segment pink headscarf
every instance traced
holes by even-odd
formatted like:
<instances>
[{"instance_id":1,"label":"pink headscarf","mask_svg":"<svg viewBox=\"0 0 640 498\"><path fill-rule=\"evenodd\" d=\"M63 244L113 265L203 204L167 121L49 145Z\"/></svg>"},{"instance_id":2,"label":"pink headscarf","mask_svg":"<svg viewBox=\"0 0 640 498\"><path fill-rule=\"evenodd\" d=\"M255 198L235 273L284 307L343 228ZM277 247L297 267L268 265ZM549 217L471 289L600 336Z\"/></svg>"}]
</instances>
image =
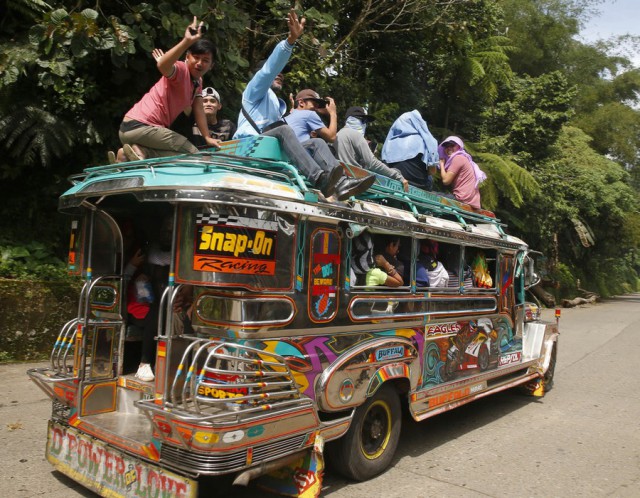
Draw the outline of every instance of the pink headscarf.
<instances>
[{"instance_id":1,"label":"pink headscarf","mask_svg":"<svg viewBox=\"0 0 640 498\"><path fill-rule=\"evenodd\" d=\"M486 175L473 160L471 155L466 152L463 141L458 136L449 136L441 142L438 148L438 152L440 157L446 160L444 167L447 172L452 160L455 156L460 155L468 159L473 169L476 180L476 187L486 179ZM444 143L451 142L456 144L461 148L450 156L447 155L444 149Z\"/></svg>"}]
</instances>

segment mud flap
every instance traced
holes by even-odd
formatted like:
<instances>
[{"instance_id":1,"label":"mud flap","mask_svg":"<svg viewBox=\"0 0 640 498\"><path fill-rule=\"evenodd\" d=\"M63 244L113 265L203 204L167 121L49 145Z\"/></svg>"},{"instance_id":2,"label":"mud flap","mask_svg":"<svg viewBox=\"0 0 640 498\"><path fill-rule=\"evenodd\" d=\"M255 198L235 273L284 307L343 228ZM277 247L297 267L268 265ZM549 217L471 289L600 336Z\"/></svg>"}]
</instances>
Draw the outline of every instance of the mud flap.
<instances>
[{"instance_id":1,"label":"mud flap","mask_svg":"<svg viewBox=\"0 0 640 498\"><path fill-rule=\"evenodd\" d=\"M324 468L324 459L323 454L324 440L319 434L315 439L313 449L297 460L270 473L257 478L254 482L257 487L267 491L285 496L303 498L317 498L320 494L322 487L322 479Z\"/></svg>"}]
</instances>

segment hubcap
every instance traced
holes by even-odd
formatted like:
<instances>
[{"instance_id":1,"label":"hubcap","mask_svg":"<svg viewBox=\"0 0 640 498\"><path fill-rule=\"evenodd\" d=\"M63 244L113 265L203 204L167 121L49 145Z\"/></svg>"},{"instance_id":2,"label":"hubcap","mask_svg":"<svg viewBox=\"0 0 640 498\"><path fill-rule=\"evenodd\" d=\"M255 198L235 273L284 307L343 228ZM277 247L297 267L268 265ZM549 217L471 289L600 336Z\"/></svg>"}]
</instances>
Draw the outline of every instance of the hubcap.
<instances>
[{"instance_id":1,"label":"hubcap","mask_svg":"<svg viewBox=\"0 0 640 498\"><path fill-rule=\"evenodd\" d=\"M378 458L384 451L389 440L390 436L390 425L391 415L388 406L381 402L377 402L370 407L363 422L362 431L362 449L365 456L370 459Z\"/></svg>"}]
</instances>

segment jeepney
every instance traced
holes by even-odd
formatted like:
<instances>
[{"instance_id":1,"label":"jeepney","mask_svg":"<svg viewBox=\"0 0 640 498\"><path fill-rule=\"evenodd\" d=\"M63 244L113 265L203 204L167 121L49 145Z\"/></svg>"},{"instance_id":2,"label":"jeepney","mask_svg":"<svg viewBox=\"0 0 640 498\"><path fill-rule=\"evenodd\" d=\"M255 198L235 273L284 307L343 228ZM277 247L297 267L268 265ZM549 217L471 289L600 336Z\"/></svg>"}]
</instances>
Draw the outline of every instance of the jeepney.
<instances>
[{"instance_id":1,"label":"jeepney","mask_svg":"<svg viewBox=\"0 0 640 498\"><path fill-rule=\"evenodd\" d=\"M52 350L50 366L27 372L53 401L46 451L47 458L57 469L104 496L196 496L199 477L230 474L243 483L308 453L319 439L328 442L328 456L347 477L362 481L382 472L391 462L400 434L402 404L415 420L422 420L493 393L520 385L541 394L553 381L558 335L557 323L540 322L537 306L525 301L525 289L537 282L528 245L508 233L491 212L475 210L452 199L411 187L407 193L396 181L381 176L365 194L345 202L326 202L282 155L275 138L257 137L224 143L220 150L90 168L71 178L72 187L60 197L59 210L71 217L69 269L84 280L76 316L63 326ZM158 302L155 382L137 381L128 356L135 338L127 312L130 283L125 270L134 237L157 239L164 220L169 220L168 275ZM406 278L402 287L367 286L352 269L361 238L392 235L400 238ZM417 262L422 241L436 241L450 277L447 287L420 287L416 282ZM481 286L465 275L472 260L481 254L489 280ZM175 302L186 290L192 298L187 328L184 314L175 313ZM349 176L367 174L350 165L342 165Z\"/></svg>"}]
</instances>

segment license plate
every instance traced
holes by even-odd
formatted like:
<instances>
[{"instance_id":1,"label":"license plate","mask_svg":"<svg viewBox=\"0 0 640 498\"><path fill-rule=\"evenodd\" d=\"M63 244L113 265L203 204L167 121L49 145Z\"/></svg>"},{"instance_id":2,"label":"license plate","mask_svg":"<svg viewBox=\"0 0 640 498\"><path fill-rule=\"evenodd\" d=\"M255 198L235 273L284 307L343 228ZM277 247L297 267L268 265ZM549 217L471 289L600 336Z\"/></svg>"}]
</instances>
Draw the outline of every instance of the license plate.
<instances>
[{"instance_id":1,"label":"license plate","mask_svg":"<svg viewBox=\"0 0 640 498\"><path fill-rule=\"evenodd\" d=\"M47 459L56 469L104 497L139 497L156 496L176 498L195 498L197 494L197 481L168 471L158 466L128 455L100 441L81 433L73 428L49 421L46 452Z\"/></svg>"}]
</instances>

